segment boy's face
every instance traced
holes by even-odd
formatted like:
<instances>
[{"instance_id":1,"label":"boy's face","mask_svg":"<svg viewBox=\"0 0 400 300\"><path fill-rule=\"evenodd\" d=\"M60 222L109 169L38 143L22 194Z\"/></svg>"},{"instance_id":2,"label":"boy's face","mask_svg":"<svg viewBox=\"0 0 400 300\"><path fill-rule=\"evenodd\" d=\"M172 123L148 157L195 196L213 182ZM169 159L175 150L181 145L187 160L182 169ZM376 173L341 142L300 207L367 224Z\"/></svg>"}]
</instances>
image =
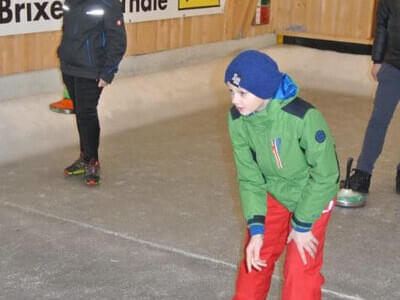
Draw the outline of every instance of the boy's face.
<instances>
[{"instance_id":1,"label":"boy's face","mask_svg":"<svg viewBox=\"0 0 400 300\"><path fill-rule=\"evenodd\" d=\"M265 107L269 101L258 97L244 89L236 86L227 81L227 85L231 93L232 103L240 113L242 115L248 115Z\"/></svg>"}]
</instances>

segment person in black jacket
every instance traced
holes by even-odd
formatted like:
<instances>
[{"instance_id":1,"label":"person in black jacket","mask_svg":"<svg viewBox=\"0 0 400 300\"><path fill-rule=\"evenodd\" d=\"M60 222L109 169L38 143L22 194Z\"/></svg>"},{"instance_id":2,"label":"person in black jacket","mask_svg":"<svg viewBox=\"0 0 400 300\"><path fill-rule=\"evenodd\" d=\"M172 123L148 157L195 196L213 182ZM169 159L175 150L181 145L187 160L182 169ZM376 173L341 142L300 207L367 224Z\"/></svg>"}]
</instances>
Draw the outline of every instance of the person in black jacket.
<instances>
[{"instance_id":1,"label":"person in black jacket","mask_svg":"<svg viewBox=\"0 0 400 300\"><path fill-rule=\"evenodd\" d=\"M80 157L63 171L66 176L84 174L85 182L90 185L96 185L100 183L100 167L98 153L100 130L97 107L102 88L111 83L126 49L126 35L120 1L116 0L66 0L63 6L64 12L61 43L58 50L63 80L68 91L74 103L76 119L80 142Z\"/></svg>"},{"instance_id":2,"label":"person in black jacket","mask_svg":"<svg viewBox=\"0 0 400 300\"><path fill-rule=\"evenodd\" d=\"M400 1L396 0L380 0L377 11L376 33L372 53L373 66L372 71L373 78L378 81L378 87L376 92L374 106L365 135L362 150L358 160L357 167L350 178L350 185L353 190L363 193L368 193L370 185L371 176L375 163L381 152L384 142L387 129L400 98ZM400 163L397 167L396 186L397 193L400 193Z\"/></svg>"}]
</instances>

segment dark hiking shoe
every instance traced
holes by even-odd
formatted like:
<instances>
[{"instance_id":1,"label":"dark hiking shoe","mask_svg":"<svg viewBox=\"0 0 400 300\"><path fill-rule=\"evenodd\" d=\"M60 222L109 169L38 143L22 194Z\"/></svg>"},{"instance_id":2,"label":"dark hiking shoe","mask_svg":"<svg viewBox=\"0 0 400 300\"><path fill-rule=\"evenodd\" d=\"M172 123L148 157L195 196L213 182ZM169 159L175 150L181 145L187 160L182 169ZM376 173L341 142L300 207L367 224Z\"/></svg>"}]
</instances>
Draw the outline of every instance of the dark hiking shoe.
<instances>
[{"instance_id":1,"label":"dark hiking shoe","mask_svg":"<svg viewBox=\"0 0 400 300\"><path fill-rule=\"evenodd\" d=\"M368 193L369 191L371 176L372 175L368 173L358 169L353 169L354 173L350 176L350 188L354 191L356 191L362 193Z\"/></svg>"},{"instance_id":2,"label":"dark hiking shoe","mask_svg":"<svg viewBox=\"0 0 400 300\"><path fill-rule=\"evenodd\" d=\"M85 175L84 176L85 182L87 185L91 185L91 186L100 184L100 166L99 162L95 159L91 159L88 164L87 162L85 165L85 167L84 171Z\"/></svg>"},{"instance_id":3,"label":"dark hiking shoe","mask_svg":"<svg viewBox=\"0 0 400 300\"><path fill-rule=\"evenodd\" d=\"M81 154L79 158L69 166L64 169L64 175L67 176L80 175L84 174L85 170L85 164L83 159L83 155Z\"/></svg>"},{"instance_id":4,"label":"dark hiking shoe","mask_svg":"<svg viewBox=\"0 0 400 300\"><path fill-rule=\"evenodd\" d=\"M396 190L397 194L400 194L400 163L397 168L396 183Z\"/></svg>"}]
</instances>

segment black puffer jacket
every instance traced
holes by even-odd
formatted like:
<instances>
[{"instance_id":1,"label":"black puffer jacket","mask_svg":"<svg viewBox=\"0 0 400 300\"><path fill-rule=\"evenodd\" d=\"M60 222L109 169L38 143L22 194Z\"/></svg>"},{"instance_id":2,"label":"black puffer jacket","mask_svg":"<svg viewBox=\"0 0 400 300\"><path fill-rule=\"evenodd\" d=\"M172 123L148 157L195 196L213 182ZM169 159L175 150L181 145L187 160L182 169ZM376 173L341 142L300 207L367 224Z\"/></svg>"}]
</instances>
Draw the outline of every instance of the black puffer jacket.
<instances>
[{"instance_id":1,"label":"black puffer jacket","mask_svg":"<svg viewBox=\"0 0 400 300\"><path fill-rule=\"evenodd\" d=\"M372 60L376 63L386 62L400 69L400 0L380 0L377 11L377 19L375 39L372 54Z\"/></svg>"},{"instance_id":2,"label":"black puffer jacket","mask_svg":"<svg viewBox=\"0 0 400 300\"><path fill-rule=\"evenodd\" d=\"M119 0L66 0L63 7L64 11L62 40L58 50L58 55L60 59L62 72L72 76L97 79L101 78L110 84L126 49L126 34L124 26L123 17Z\"/></svg>"}]
</instances>

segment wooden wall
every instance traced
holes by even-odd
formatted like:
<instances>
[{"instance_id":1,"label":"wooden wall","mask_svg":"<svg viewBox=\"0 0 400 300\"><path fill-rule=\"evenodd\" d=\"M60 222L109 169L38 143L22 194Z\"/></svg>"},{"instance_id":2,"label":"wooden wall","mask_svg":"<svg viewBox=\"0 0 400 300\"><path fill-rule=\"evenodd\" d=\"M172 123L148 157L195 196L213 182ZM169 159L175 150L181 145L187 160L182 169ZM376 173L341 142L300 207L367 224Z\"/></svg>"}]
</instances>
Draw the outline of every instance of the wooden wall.
<instances>
[{"instance_id":1,"label":"wooden wall","mask_svg":"<svg viewBox=\"0 0 400 300\"><path fill-rule=\"evenodd\" d=\"M275 30L278 34L292 36L296 36L330 40L350 42L366 44L371 44L373 40L375 15L376 4L377 0L291 0L279 1L275 1L274 11L276 24L274 23Z\"/></svg>"},{"instance_id":2,"label":"wooden wall","mask_svg":"<svg viewBox=\"0 0 400 300\"><path fill-rule=\"evenodd\" d=\"M257 0L226 0L225 14L182 18L176 19L126 24L128 40L128 46L126 55L131 55L148 53L176 48L234 39L272 32L272 26L257 26L253 28L251 24ZM53 68L58 66L56 51L61 35L59 31L55 32L30 34L0 37L0 75Z\"/></svg>"},{"instance_id":3,"label":"wooden wall","mask_svg":"<svg viewBox=\"0 0 400 300\"><path fill-rule=\"evenodd\" d=\"M225 14L192 17L139 23L127 24L128 46L126 55L131 55L148 53L195 45L247 37L275 31L276 34L369 44L372 43L375 17L375 7L378 0L271 0L272 10L271 21L272 25L251 26L258 0L226 0ZM58 66L56 51L60 38L60 32L41 33L0 37L0 75L53 68Z\"/></svg>"}]
</instances>

